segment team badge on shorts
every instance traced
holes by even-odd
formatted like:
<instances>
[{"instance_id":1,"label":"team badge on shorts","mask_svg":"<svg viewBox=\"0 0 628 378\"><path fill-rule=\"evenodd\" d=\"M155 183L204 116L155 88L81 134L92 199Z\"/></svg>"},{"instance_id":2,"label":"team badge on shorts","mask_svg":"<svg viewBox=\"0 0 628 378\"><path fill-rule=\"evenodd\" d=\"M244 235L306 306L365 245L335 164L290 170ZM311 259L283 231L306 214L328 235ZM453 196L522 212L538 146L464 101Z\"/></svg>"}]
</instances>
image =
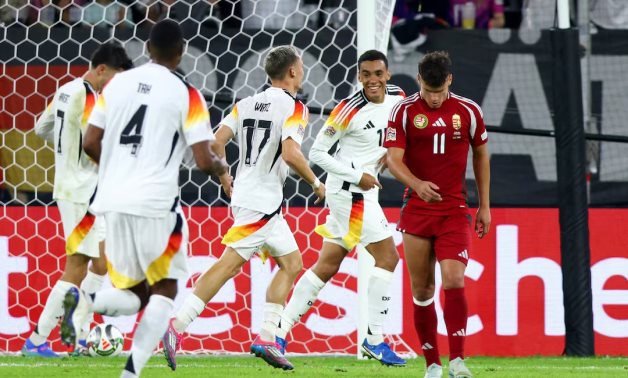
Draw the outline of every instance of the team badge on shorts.
<instances>
[{"instance_id":1,"label":"team badge on shorts","mask_svg":"<svg viewBox=\"0 0 628 378\"><path fill-rule=\"evenodd\" d=\"M386 141L396 141L396 129L392 128L393 127L388 127L386 133Z\"/></svg>"},{"instance_id":2,"label":"team badge on shorts","mask_svg":"<svg viewBox=\"0 0 628 378\"><path fill-rule=\"evenodd\" d=\"M428 118L426 115L422 114L419 114L415 116L413 120L413 124L419 129L422 129L426 127L428 123Z\"/></svg>"}]
</instances>

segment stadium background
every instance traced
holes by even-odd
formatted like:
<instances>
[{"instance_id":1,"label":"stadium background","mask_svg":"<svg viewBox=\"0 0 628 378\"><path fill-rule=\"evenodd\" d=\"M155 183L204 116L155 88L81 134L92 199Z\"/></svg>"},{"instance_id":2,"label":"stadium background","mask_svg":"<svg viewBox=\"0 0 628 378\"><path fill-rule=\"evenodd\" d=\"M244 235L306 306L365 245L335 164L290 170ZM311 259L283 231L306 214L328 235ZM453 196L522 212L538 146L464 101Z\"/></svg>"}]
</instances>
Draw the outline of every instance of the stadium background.
<instances>
[{"instance_id":1,"label":"stadium background","mask_svg":"<svg viewBox=\"0 0 628 378\"><path fill-rule=\"evenodd\" d=\"M563 345L562 304L555 153L553 137L552 62L548 32L503 29L462 31L458 30L430 31L427 42L400 62L389 62L394 82L410 93L416 91L416 64L424 51L447 49L455 62L453 91L477 101L483 108L491 139L493 231L488 239L474 242L468 282L470 293L469 350L471 354L500 355L560 355ZM145 61L143 43L147 34L146 24L133 27L87 27L78 22L58 22L52 26L10 24L4 28L0 44L2 109L0 115L2 184L0 230L0 351L17 351L41 311L52 283L60 276L63 250L58 214L49 194L54 175L52 150L31 133L34 121L59 85L86 71L89 56L99 43L113 37L122 41L137 64ZM207 96L214 126L236 100L262 89L266 83L260 64L268 47L289 42L303 50L307 77L302 95L312 114L304 149L306 153L332 106L355 89L355 6L350 2L342 2L342 14L328 9L329 23L311 25L311 15L291 7L266 10L260 7L241 21L225 14L222 27L196 18L198 2L178 2L172 9L181 21L189 43L180 71ZM625 230L628 199L628 143L588 141L588 152L591 207L590 216L592 278L597 354L628 355L628 265ZM591 38L591 50L583 59L585 88L589 88L586 117L588 133L626 137L628 66L627 31L598 30ZM208 308L184 347L189 351L243 352L260 315L259 295L268 279L269 267L256 260ZM354 353L355 344L357 263L350 258L311 316L304 317L304 325L295 328L295 352ZM231 224L218 185L191 167L181 169L182 197L191 219L193 268L201 270L223 251L218 240ZM287 216L304 251L305 266L313 264L321 241L312 231L314 224L324 218L321 208L312 206L309 188L291 177L286 186ZM392 312L389 330L399 349L419 346L411 322L410 294L403 264L397 269L397 305ZM385 176L381 197L391 224L397 221L402 186ZM131 336L134 319L111 320ZM468 179L470 205L475 204L475 183ZM237 152L233 144L228 150L230 161L235 161Z\"/></svg>"}]
</instances>

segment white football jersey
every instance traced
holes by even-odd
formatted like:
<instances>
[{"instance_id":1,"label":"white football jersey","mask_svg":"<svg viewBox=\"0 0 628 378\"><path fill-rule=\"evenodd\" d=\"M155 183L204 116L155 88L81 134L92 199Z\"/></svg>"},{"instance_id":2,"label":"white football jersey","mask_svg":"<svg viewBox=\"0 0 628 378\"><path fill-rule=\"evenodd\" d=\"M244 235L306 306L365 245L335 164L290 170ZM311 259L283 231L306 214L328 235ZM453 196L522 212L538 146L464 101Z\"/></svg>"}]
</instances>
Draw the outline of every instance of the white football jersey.
<instances>
[{"instance_id":1,"label":"white football jersey","mask_svg":"<svg viewBox=\"0 0 628 378\"><path fill-rule=\"evenodd\" d=\"M349 190L353 192L367 192L357 186L364 172L377 178L379 168L378 164L380 160L386 153L383 143L389 115L392 108L406 96L399 87L392 85L387 85L386 94L383 102L378 104L370 102L362 90L343 100L335 107L318 134L309 154L310 160L325 170L328 174L326 182L326 189L332 192L336 192L341 189ZM334 156L329 155L329 151L336 142L339 142Z\"/></svg>"},{"instance_id":2,"label":"white football jersey","mask_svg":"<svg viewBox=\"0 0 628 378\"><path fill-rule=\"evenodd\" d=\"M88 203L95 190L97 179L97 164L82 151L82 137L87 127L87 121L94 106L97 96L96 92L89 83L81 78L77 78L65 84L58 89L53 99L37 121L35 128L36 134L54 143L55 163L55 175L53 196L54 200L65 200L77 203Z\"/></svg>"},{"instance_id":3,"label":"white football jersey","mask_svg":"<svg viewBox=\"0 0 628 378\"><path fill-rule=\"evenodd\" d=\"M186 147L199 142L215 139L209 121L209 115L205 101L200 92L166 67L151 62L118 74L107 84L98 100L90 118L89 123L104 130L99 170L98 187L92 210L96 213L116 212L149 217L163 217L177 204L179 189L178 180L179 170Z\"/></svg>"},{"instance_id":4,"label":"white football jersey","mask_svg":"<svg viewBox=\"0 0 628 378\"><path fill-rule=\"evenodd\" d=\"M307 124L309 115L307 107L281 88L271 87L253 96L242 99L234 107L228 116L220 122L232 129L239 146L239 161L233 186L231 205L258 211L270 215L283 204L283 188L289 169L281 156L281 142L290 138L301 145Z\"/></svg>"}]
</instances>

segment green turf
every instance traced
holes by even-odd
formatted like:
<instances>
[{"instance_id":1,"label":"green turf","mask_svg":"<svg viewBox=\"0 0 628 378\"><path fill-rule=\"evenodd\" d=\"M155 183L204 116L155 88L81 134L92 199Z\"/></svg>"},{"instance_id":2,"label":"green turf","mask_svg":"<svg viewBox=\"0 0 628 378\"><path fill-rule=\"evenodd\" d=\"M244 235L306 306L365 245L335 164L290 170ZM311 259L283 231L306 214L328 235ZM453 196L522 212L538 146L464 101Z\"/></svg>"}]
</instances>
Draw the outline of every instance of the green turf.
<instances>
[{"instance_id":1,"label":"green turf","mask_svg":"<svg viewBox=\"0 0 628 378\"><path fill-rule=\"evenodd\" d=\"M288 359L295 365L295 371L285 372L267 366L262 360L252 357L179 357L177 371L173 373L166 365L161 356L154 356L142 373L142 377L216 377L227 378L247 376L252 377L313 377L317 378L332 377L422 377L424 373L423 359L410 360L408 366L403 368L390 368L384 367L373 361L359 361L351 357L292 357ZM524 377L593 377L597 378L612 377L628 377L628 358L567 358L553 357L505 358L473 357L468 359L467 364L476 377L507 377L511 378ZM13 357L2 356L0 360L0 377L79 377L83 378L118 377L125 362L125 357L103 358L64 358L56 360L37 358Z\"/></svg>"}]
</instances>

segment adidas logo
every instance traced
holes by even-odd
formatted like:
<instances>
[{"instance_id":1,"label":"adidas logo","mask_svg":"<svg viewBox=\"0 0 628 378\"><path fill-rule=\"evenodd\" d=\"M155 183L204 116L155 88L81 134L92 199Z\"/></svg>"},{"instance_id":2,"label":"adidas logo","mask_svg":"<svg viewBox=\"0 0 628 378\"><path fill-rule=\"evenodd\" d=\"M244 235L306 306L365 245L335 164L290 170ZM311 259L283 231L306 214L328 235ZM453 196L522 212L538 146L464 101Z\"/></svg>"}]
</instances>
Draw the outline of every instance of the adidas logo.
<instances>
[{"instance_id":1,"label":"adidas logo","mask_svg":"<svg viewBox=\"0 0 628 378\"><path fill-rule=\"evenodd\" d=\"M466 249L464 250L457 255L461 257L464 259L468 260L469 258L469 256L467 251Z\"/></svg>"},{"instance_id":2,"label":"adidas logo","mask_svg":"<svg viewBox=\"0 0 628 378\"><path fill-rule=\"evenodd\" d=\"M368 121L367 125L363 128L365 130L375 128L375 125L371 122L373 121Z\"/></svg>"},{"instance_id":3,"label":"adidas logo","mask_svg":"<svg viewBox=\"0 0 628 378\"><path fill-rule=\"evenodd\" d=\"M433 346L432 345L428 343L424 343L421 347L422 350L429 350L433 349Z\"/></svg>"},{"instance_id":4,"label":"adidas logo","mask_svg":"<svg viewBox=\"0 0 628 378\"><path fill-rule=\"evenodd\" d=\"M461 329L452 334L452 336L466 336L466 333L464 329Z\"/></svg>"},{"instance_id":5,"label":"adidas logo","mask_svg":"<svg viewBox=\"0 0 628 378\"><path fill-rule=\"evenodd\" d=\"M437 127L446 127L446 125L442 118L440 116L432 125L432 126Z\"/></svg>"}]
</instances>

